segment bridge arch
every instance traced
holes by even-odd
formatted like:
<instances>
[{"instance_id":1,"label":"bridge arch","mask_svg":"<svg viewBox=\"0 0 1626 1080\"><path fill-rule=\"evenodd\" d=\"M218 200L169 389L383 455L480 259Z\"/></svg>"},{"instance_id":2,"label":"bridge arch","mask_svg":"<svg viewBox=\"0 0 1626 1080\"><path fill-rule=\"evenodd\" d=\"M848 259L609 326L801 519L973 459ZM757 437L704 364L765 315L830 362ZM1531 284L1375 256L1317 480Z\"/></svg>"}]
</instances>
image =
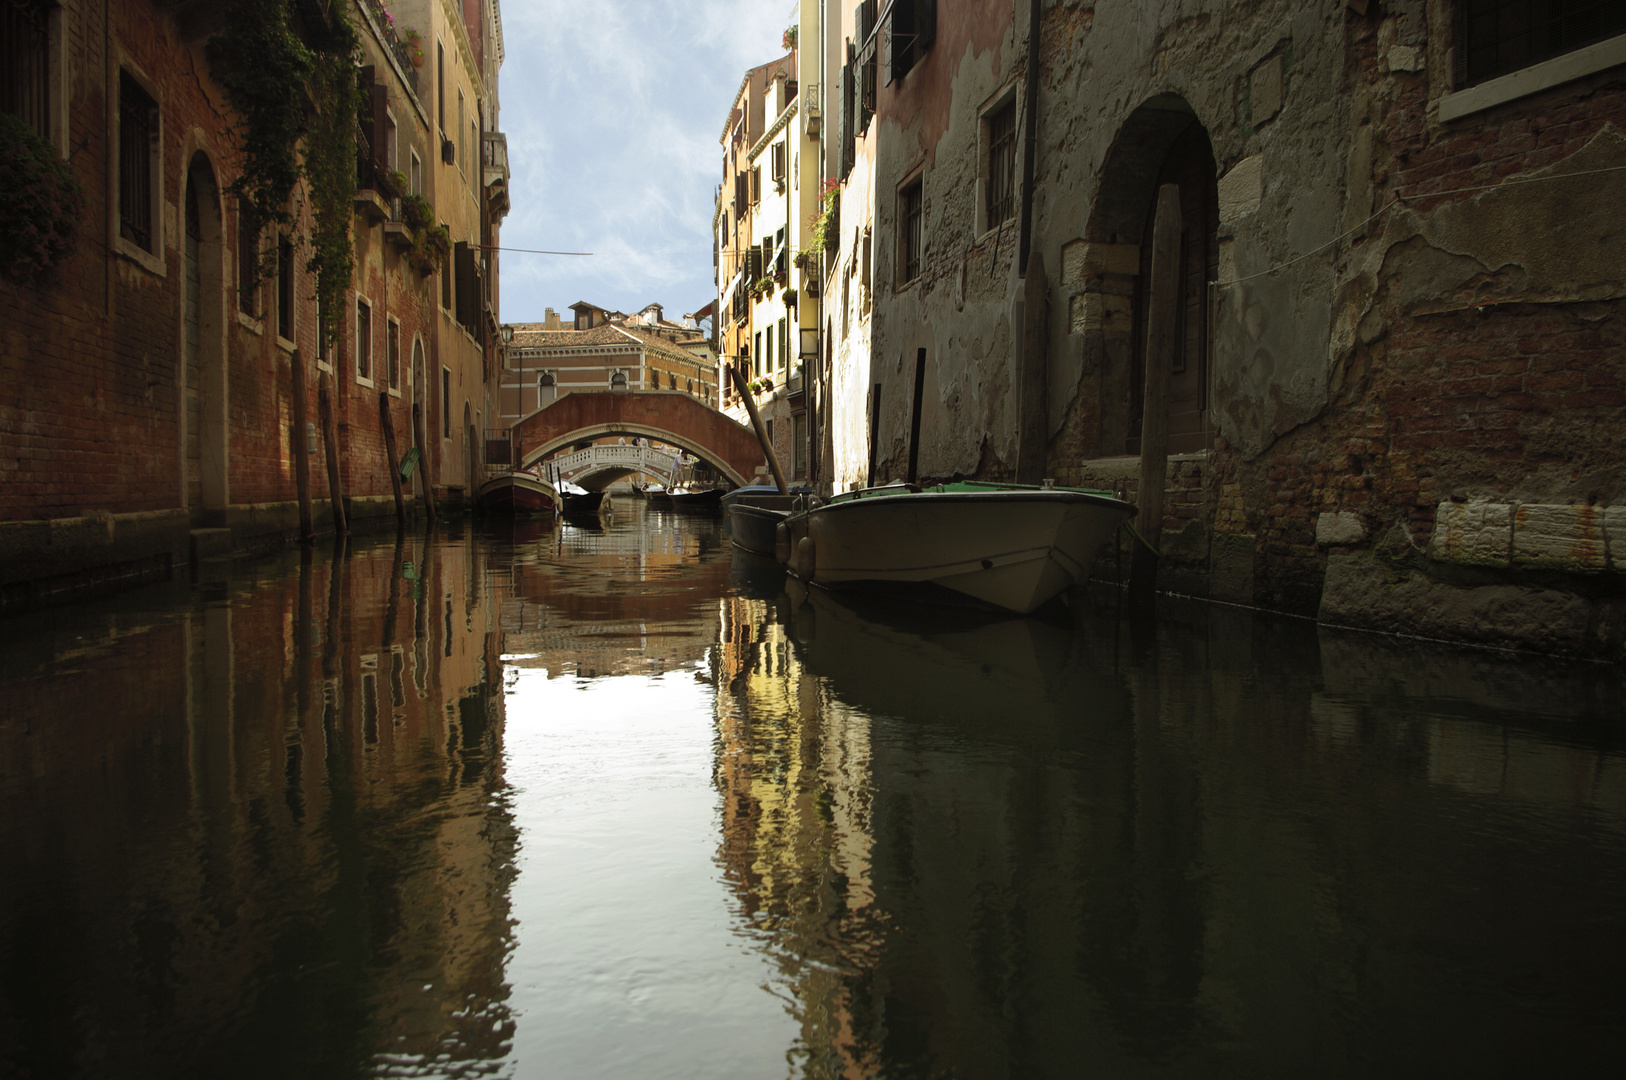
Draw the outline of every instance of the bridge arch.
<instances>
[{"instance_id":1,"label":"bridge arch","mask_svg":"<svg viewBox=\"0 0 1626 1080\"><path fill-rule=\"evenodd\" d=\"M766 471L766 459L752 430L680 390L643 391L577 391L566 394L526 416L514 426L514 436L520 448L520 462L525 467L574 443L612 436L642 436L675 446L710 464L737 486L745 486Z\"/></svg>"}]
</instances>

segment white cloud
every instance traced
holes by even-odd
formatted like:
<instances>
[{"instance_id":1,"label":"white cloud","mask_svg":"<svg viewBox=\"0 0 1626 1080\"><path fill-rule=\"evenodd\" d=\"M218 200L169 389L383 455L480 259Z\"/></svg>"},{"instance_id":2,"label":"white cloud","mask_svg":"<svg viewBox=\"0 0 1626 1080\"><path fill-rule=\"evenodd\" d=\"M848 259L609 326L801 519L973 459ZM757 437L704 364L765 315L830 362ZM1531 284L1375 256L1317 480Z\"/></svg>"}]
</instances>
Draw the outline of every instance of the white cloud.
<instances>
[{"instance_id":1,"label":"white cloud","mask_svg":"<svg viewBox=\"0 0 1626 1080\"><path fill-rule=\"evenodd\" d=\"M502 226L503 247L591 252L591 258L506 253L501 264L501 309L505 321L539 321L546 306L559 309L581 298L628 311L658 301L674 314L695 309L714 296L710 231L716 185L721 182L721 151L717 139L744 70L780 55L780 35L796 16L792 0L602 0L589 4L564 0L509 0L503 5L505 57L500 86L500 125L509 139L512 211Z\"/></svg>"}]
</instances>

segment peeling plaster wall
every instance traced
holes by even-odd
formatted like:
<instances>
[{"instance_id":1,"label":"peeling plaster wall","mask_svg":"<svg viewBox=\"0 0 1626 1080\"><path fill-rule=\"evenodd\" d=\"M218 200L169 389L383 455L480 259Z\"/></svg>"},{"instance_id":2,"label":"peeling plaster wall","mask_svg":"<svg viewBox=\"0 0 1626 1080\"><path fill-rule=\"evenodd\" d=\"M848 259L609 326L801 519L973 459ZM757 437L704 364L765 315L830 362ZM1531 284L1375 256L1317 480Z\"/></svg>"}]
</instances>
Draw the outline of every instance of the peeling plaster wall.
<instances>
[{"instance_id":1,"label":"peeling plaster wall","mask_svg":"<svg viewBox=\"0 0 1626 1080\"><path fill-rule=\"evenodd\" d=\"M1178 1L1113 5L1044 0L1041 17L1032 250L1050 274L1047 332L1048 473L1062 482L1133 488L1117 463L1134 437L1132 372L1141 241L1162 156L1187 124L1201 123L1216 159L1218 283L1210 288L1210 449L1175 468L1165 531L1186 588L1312 615L1319 609L1330 562L1339 570L1329 615L1340 622L1510 644L1541 620L1508 615L1505 632L1474 625L1526 594L1564 593L1591 628L1561 647L1614 654L1622 644L1607 608L1618 570L1575 559L1472 569L1505 578L1467 583L1431 539L1440 507L1465 499L1512 506L1626 505L1626 147L1626 68L1607 69L1443 123L1437 105L1450 90L1452 7L1446 0L1401 0L1371 5ZM1027 4L957 14L961 29L879 100L875 185L873 380L883 383L879 476L903 474L915 353L927 348L920 465L923 476L1010 477L1016 457L1016 370L1022 309L1013 226L995 245L977 230L977 180L987 166L981 114L1026 77ZM898 282L898 188L921 176L925 207L923 268L916 281ZM1414 594L1494 597L1495 603L1453 602L1427 614L1384 600L1406 574L1428 579Z\"/></svg>"}]
</instances>

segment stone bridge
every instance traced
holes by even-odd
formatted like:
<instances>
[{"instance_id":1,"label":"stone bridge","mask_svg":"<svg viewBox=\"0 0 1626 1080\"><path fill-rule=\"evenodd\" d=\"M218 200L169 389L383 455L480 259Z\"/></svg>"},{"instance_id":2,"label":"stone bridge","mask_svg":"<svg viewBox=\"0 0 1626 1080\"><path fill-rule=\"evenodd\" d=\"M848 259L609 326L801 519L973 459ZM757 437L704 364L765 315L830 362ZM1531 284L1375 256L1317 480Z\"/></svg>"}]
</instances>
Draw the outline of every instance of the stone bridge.
<instances>
[{"instance_id":1,"label":"stone bridge","mask_svg":"<svg viewBox=\"0 0 1626 1080\"><path fill-rule=\"evenodd\" d=\"M640 472L666 483L678 464L677 456L649 446L595 444L585 449L553 457L549 464L565 477L590 490L597 490L620 477Z\"/></svg>"},{"instance_id":2,"label":"stone bridge","mask_svg":"<svg viewBox=\"0 0 1626 1080\"><path fill-rule=\"evenodd\" d=\"M512 429L519 465L527 466L576 443L609 436L644 436L678 447L714 467L736 485L744 486L767 472L766 459L753 431L682 391L660 390L638 391L573 391L524 417Z\"/></svg>"}]
</instances>

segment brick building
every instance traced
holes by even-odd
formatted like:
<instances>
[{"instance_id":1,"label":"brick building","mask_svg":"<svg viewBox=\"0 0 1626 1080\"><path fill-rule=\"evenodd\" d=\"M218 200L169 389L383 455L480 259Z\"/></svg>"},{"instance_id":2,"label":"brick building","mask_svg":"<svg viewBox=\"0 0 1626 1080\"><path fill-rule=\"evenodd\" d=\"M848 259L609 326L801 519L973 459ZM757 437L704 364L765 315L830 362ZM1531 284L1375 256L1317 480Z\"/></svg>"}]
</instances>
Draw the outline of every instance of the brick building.
<instances>
[{"instance_id":1,"label":"brick building","mask_svg":"<svg viewBox=\"0 0 1626 1080\"><path fill-rule=\"evenodd\" d=\"M310 191L302 178L293 190L288 223L256 232L229 189L244 169L232 126L239 121L210 67L209 41L224 32L232 7L173 0L28 0L4 8L4 113L25 123L65 165L84 193L75 249L44 277L0 276L0 583L6 605L26 604L105 579L162 577L188 556L279 543L298 533L296 450L305 446L317 528L331 528L321 398L330 400L341 490L353 519L395 514L383 419L389 416L400 457L414 445L413 406L423 413L425 474L454 502L472 482L472 418L490 414L486 385L495 370L495 262L477 255L495 247L496 225L507 208L505 155L496 128L495 79L502 41L493 0L358 2L346 9L358 39L362 108L352 237L355 267L335 345L319 345ZM462 90L471 130L458 133L467 165L455 184L442 168L449 133L433 122L450 91ZM402 216L406 196L421 196L463 243L442 260ZM437 36L452 46L458 74L449 85L431 79L407 38L411 24L431 52ZM292 30L313 40L329 32L332 9L313 0L288 0ZM459 298L437 310L436 293Z\"/></svg>"},{"instance_id":2,"label":"brick building","mask_svg":"<svg viewBox=\"0 0 1626 1080\"><path fill-rule=\"evenodd\" d=\"M1615 5L1500 2L1501 20L1457 0L1354 0L1310 6L1282 1L1205 12L1047 0L977 7L901 1L831 6L832 25L802 39L821 42L825 110L842 140L829 175L843 178L841 242L857 245L826 264L824 377L834 378L833 434L855 426L879 482L906 472L917 368L921 374L919 469L923 476L1059 481L1113 487L1133 498L1141 424L1150 225L1158 187L1176 184L1183 214L1163 581L1179 591L1317 616L1328 622L1617 658L1623 654L1617 567L1626 561L1626 469L1622 432L1626 264L1617 247L1626 207L1626 18ZM841 488L857 481L851 447L820 480ZM846 220L868 187L874 223ZM866 333L854 371L843 379L839 359Z\"/></svg>"}]
</instances>

